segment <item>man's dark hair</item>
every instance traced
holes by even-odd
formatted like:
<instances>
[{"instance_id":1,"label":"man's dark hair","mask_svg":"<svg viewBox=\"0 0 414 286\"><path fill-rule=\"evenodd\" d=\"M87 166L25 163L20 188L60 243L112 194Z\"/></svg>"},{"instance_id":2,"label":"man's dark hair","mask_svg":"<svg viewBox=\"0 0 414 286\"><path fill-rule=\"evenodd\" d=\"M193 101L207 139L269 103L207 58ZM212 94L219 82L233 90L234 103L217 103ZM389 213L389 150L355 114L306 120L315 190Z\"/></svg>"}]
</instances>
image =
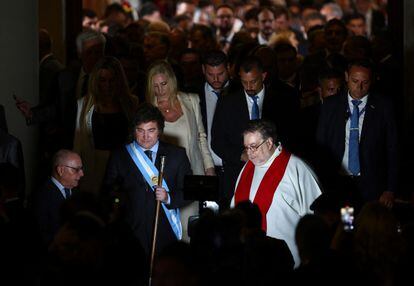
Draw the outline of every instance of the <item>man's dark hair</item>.
<instances>
[{"instance_id":1,"label":"man's dark hair","mask_svg":"<svg viewBox=\"0 0 414 286\"><path fill-rule=\"evenodd\" d=\"M93 10L89 9L82 9L82 18L88 17L89 18L93 18L97 17L97 15Z\"/></svg>"},{"instance_id":2,"label":"man's dark hair","mask_svg":"<svg viewBox=\"0 0 414 286\"><path fill-rule=\"evenodd\" d=\"M264 70L263 64L262 63L258 57L252 56L247 56L242 62L240 66L240 71L249 72L254 69L257 69L258 71L263 72Z\"/></svg>"},{"instance_id":3,"label":"man's dark hair","mask_svg":"<svg viewBox=\"0 0 414 286\"><path fill-rule=\"evenodd\" d=\"M167 33L156 31L150 31L152 32L148 32L144 37L144 38L147 37L158 38L161 44L165 45L167 48L167 50L169 50L171 45L171 41L169 36Z\"/></svg>"},{"instance_id":4,"label":"man's dark hair","mask_svg":"<svg viewBox=\"0 0 414 286\"><path fill-rule=\"evenodd\" d=\"M211 4L212 6L212 1L210 0L200 0L198 4L198 6L200 9L206 7L210 6Z\"/></svg>"},{"instance_id":5,"label":"man's dark hair","mask_svg":"<svg viewBox=\"0 0 414 286\"><path fill-rule=\"evenodd\" d=\"M130 128L132 138L134 138L133 134L135 133L135 128L139 125L143 123L147 123L153 121L157 122L158 129L162 132L164 128L165 124L165 122L164 118L162 114L158 108L149 103L142 103L138 108L135 115L132 120Z\"/></svg>"},{"instance_id":6,"label":"man's dark hair","mask_svg":"<svg viewBox=\"0 0 414 286\"><path fill-rule=\"evenodd\" d=\"M366 21L365 16L359 13L354 13L352 14L348 14L343 17L343 20L345 24L348 24L351 20L360 19L364 21L365 24Z\"/></svg>"},{"instance_id":7,"label":"man's dark hair","mask_svg":"<svg viewBox=\"0 0 414 286\"><path fill-rule=\"evenodd\" d=\"M114 3L109 5L108 5L105 10L104 17L107 18L110 14L115 13L121 13L126 15L127 17L128 15L128 14L124 9L122 5L118 3Z\"/></svg>"},{"instance_id":8,"label":"man's dark hair","mask_svg":"<svg viewBox=\"0 0 414 286\"><path fill-rule=\"evenodd\" d=\"M272 6L263 5L265 6L261 6L258 11L257 14L258 15L262 13L264 11L269 11L273 14L275 19L276 19L275 11L274 10Z\"/></svg>"},{"instance_id":9,"label":"man's dark hair","mask_svg":"<svg viewBox=\"0 0 414 286\"><path fill-rule=\"evenodd\" d=\"M256 7L254 7L246 11L246 13L244 15L244 20L247 21L252 20L250 19L258 20L258 16L260 9Z\"/></svg>"},{"instance_id":10,"label":"man's dark hair","mask_svg":"<svg viewBox=\"0 0 414 286\"><path fill-rule=\"evenodd\" d=\"M325 24L325 31L326 31L333 26L337 26L341 28L344 34L347 35L348 33L348 31L343 21L335 18L330 20Z\"/></svg>"},{"instance_id":11,"label":"man's dark hair","mask_svg":"<svg viewBox=\"0 0 414 286\"><path fill-rule=\"evenodd\" d=\"M333 68L327 68L329 67L322 69L319 74L318 79L319 84L323 83L322 82L322 81L330 79L339 79L343 81L344 79L344 73L337 69Z\"/></svg>"},{"instance_id":12,"label":"man's dark hair","mask_svg":"<svg viewBox=\"0 0 414 286\"><path fill-rule=\"evenodd\" d=\"M277 132L275 124L270 121L260 119L256 120L253 120L249 121L247 128L244 130L243 135L247 134L245 133L250 133L259 132L264 140L269 139L267 138L272 138L274 144L277 144L278 140Z\"/></svg>"},{"instance_id":13,"label":"man's dark hair","mask_svg":"<svg viewBox=\"0 0 414 286\"><path fill-rule=\"evenodd\" d=\"M312 20L323 20L321 21L326 22L326 18L321 14L318 12L312 12L310 13L304 17L303 21L304 23L308 22Z\"/></svg>"},{"instance_id":14,"label":"man's dark hair","mask_svg":"<svg viewBox=\"0 0 414 286\"><path fill-rule=\"evenodd\" d=\"M178 24L183 21L187 21L193 19L186 13L185 13L178 15L174 16L173 21L176 24Z\"/></svg>"},{"instance_id":15,"label":"man's dark hair","mask_svg":"<svg viewBox=\"0 0 414 286\"><path fill-rule=\"evenodd\" d=\"M273 49L276 54L276 56L281 53L290 51L297 55L297 51L295 47L289 43L283 42L280 43L275 45Z\"/></svg>"},{"instance_id":16,"label":"man's dark hair","mask_svg":"<svg viewBox=\"0 0 414 286\"><path fill-rule=\"evenodd\" d=\"M214 50L205 54L202 61L203 65L207 65L215 67L220 65L222 64L227 65L227 57L225 53L223 51L219 50Z\"/></svg>"},{"instance_id":17,"label":"man's dark hair","mask_svg":"<svg viewBox=\"0 0 414 286\"><path fill-rule=\"evenodd\" d=\"M198 24L194 24L190 32L190 35L195 33L196 31L200 31L203 37L203 39L215 39L215 35L211 27L204 25Z\"/></svg>"},{"instance_id":18,"label":"man's dark hair","mask_svg":"<svg viewBox=\"0 0 414 286\"><path fill-rule=\"evenodd\" d=\"M273 7L274 15L275 19L279 18L280 16L285 15L288 20L290 18L289 11L286 7L279 5L274 5Z\"/></svg>"},{"instance_id":19,"label":"man's dark hair","mask_svg":"<svg viewBox=\"0 0 414 286\"><path fill-rule=\"evenodd\" d=\"M348 63L348 66L347 71L349 72L352 67L363 67L370 70L372 74L373 70L374 72L374 67L372 61L368 59L357 59L359 60L355 60Z\"/></svg>"},{"instance_id":20,"label":"man's dark hair","mask_svg":"<svg viewBox=\"0 0 414 286\"><path fill-rule=\"evenodd\" d=\"M146 2L146 3L142 5L139 11L138 15L140 19L145 16L147 15L151 15L155 12L160 10L159 9L153 2Z\"/></svg>"},{"instance_id":21,"label":"man's dark hair","mask_svg":"<svg viewBox=\"0 0 414 286\"><path fill-rule=\"evenodd\" d=\"M183 55L191 54L198 55L196 56L200 57L200 52L197 50L193 48L185 48L180 54L180 58L179 56L180 60Z\"/></svg>"},{"instance_id":22,"label":"man's dark hair","mask_svg":"<svg viewBox=\"0 0 414 286\"><path fill-rule=\"evenodd\" d=\"M233 11L234 14L234 7L232 5L228 4L221 4L217 6L216 7L215 9L216 13L217 13L219 9L226 8L227 8Z\"/></svg>"}]
</instances>

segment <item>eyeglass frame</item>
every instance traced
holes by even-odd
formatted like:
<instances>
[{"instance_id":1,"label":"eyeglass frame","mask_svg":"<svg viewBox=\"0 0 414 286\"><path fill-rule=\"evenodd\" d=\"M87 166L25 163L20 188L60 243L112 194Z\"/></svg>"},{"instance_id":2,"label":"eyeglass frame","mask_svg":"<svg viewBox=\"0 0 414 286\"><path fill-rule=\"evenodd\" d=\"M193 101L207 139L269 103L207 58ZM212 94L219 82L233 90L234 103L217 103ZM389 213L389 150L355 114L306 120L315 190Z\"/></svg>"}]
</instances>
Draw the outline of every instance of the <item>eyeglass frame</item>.
<instances>
[{"instance_id":1,"label":"eyeglass frame","mask_svg":"<svg viewBox=\"0 0 414 286\"><path fill-rule=\"evenodd\" d=\"M243 150L247 152L250 150L253 153L257 152L257 151L269 138L266 139L262 141L264 142L262 142L257 146L252 146L244 147Z\"/></svg>"},{"instance_id":2,"label":"eyeglass frame","mask_svg":"<svg viewBox=\"0 0 414 286\"><path fill-rule=\"evenodd\" d=\"M83 166L79 167L75 167L66 165L61 165L68 168L69 168L73 170L77 173L81 172L79 171L84 171L84 167Z\"/></svg>"}]
</instances>

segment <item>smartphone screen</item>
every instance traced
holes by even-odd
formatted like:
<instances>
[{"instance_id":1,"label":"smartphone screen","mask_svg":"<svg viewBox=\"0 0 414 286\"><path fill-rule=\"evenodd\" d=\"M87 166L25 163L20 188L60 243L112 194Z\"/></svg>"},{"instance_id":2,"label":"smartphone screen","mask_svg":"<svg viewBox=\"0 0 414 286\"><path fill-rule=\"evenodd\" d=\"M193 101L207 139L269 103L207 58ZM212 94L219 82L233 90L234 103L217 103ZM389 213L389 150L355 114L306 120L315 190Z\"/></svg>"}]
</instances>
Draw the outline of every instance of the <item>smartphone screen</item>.
<instances>
[{"instance_id":1,"label":"smartphone screen","mask_svg":"<svg viewBox=\"0 0 414 286\"><path fill-rule=\"evenodd\" d=\"M352 207L347 206L342 208L341 208L340 212L341 214L341 218L344 228L345 231L352 231L354 228L353 222L354 218L354 208Z\"/></svg>"}]
</instances>

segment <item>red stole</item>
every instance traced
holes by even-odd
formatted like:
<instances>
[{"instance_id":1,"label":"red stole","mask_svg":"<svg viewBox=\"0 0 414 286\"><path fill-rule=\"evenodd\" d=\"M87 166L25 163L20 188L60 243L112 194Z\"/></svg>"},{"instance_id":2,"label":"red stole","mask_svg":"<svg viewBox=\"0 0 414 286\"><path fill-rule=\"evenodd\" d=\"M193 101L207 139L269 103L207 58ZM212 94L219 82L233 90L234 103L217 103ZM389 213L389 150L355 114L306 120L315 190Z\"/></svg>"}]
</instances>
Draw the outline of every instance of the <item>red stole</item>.
<instances>
[{"instance_id":1,"label":"red stole","mask_svg":"<svg viewBox=\"0 0 414 286\"><path fill-rule=\"evenodd\" d=\"M262 214L262 228L266 233L267 225L266 215L273 200L274 194L284 174L291 155L292 154L282 148L282 151L274 160L269 168L266 172L260 184L255 196L253 203L257 204ZM249 200L249 196L255 168L254 164L250 161L248 161L242 173L235 192L235 205L242 201Z\"/></svg>"}]
</instances>

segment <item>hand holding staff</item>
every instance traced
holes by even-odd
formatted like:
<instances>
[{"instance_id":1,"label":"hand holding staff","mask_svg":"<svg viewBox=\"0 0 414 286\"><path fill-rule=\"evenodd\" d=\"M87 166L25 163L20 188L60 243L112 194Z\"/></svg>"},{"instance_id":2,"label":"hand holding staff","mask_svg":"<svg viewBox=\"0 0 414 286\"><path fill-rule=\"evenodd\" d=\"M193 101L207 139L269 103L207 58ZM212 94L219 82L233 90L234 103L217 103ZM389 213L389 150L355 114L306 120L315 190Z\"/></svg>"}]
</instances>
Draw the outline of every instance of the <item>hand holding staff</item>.
<instances>
[{"instance_id":1,"label":"hand holding staff","mask_svg":"<svg viewBox=\"0 0 414 286\"><path fill-rule=\"evenodd\" d=\"M155 192L157 202L156 203L156 210L154 224L153 232L153 236L151 252L150 270L149 277L149 285L151 285L151 283L153 268L155 253L156 244L157 236L157 232L159 216L161 201L166 202L168 199L168 195L165 190L162 186L163 176L166 156L160 156L160 167L157 184L158 185Z\"/></svg>"}]
</instances>

